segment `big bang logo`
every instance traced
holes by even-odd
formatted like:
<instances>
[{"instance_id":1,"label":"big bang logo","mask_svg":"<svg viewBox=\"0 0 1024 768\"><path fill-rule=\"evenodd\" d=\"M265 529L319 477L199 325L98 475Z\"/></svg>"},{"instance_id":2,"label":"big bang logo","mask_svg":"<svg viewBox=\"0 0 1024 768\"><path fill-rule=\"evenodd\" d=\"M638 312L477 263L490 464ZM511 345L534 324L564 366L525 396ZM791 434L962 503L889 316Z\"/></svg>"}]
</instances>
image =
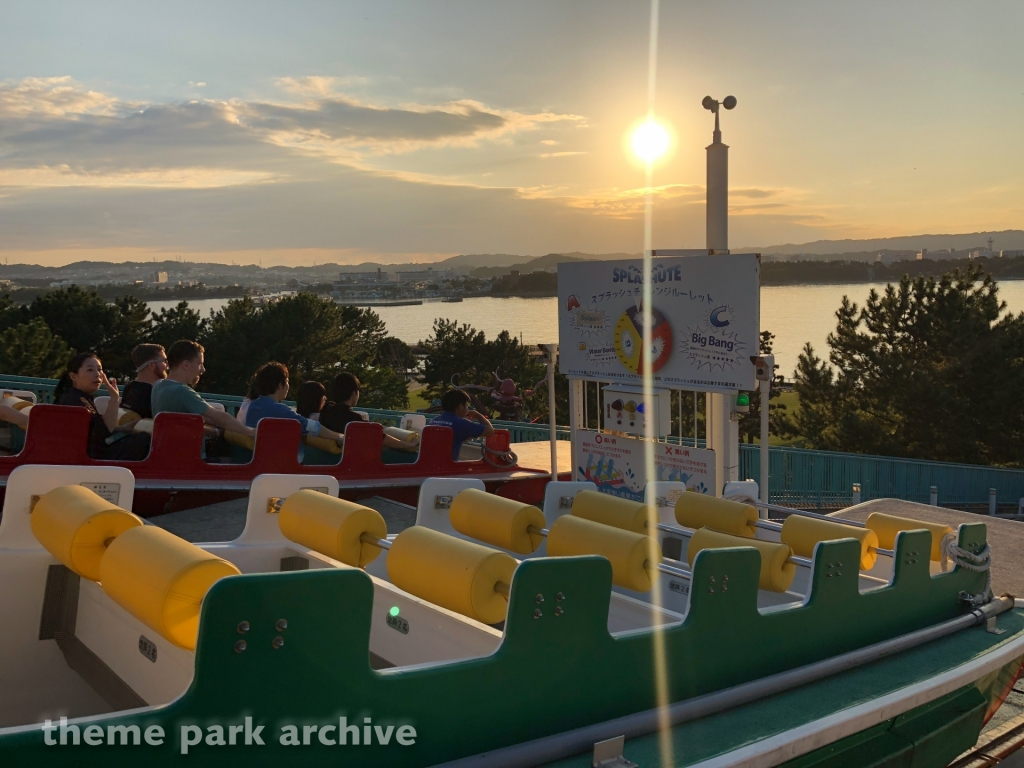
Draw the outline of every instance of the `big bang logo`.
<instances>
[{"instance_id":1,"label":"big bang logo","mask_svg":"<svg viewBox=\"0 0 1024 768\"><path fill-rule=\"evenodd\" d=\"M689 329L687 334L681 339L680 350L699 370L703 368L710 372L718 370L722 371L731 369L744 360L744 352L748 345L739 338L739 334L731 328L733 313L731 308L725 305L715 307L708 313L707 321Z\"/></svg>"}]
</instances>

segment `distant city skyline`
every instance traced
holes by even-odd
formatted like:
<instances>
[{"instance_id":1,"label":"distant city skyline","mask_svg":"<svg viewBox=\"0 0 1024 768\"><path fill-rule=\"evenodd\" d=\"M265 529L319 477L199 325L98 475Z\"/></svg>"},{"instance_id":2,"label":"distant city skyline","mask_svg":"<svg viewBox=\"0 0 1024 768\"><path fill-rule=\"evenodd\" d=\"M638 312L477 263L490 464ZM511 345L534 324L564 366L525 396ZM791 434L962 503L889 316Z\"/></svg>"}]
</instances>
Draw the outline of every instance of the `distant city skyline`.
<instances>
[{"instance_id":1,"label":"distant city skyline","mask_svg":"<svg viewBox=\"0 0 1024 768\"><path fill-rule=\"evenodd\" d=\"M627 151L627 133L647 112L649 3L531 3L182 3L164 7L119 3L6 3L0 34L0 258L54 265L84 259L139 260L180 255L191 261L290 263L430 262L460 253L639 252L642 248L643 169ZM949 2L833 4L736 2L713 4L660 3L656 114L675 134L671 155L654 170L654 245L660 249L704 244L704 147L711 139L712 118L700 105L701 97L735 95L740 104L722 117L724 140L731 148L731 247L1019 229L1024 221L1024 154L1019 147L1024 101L1017 37L1024 26L1024 6L1014 1L970 6Z\"/></svg>"}]
</instances>

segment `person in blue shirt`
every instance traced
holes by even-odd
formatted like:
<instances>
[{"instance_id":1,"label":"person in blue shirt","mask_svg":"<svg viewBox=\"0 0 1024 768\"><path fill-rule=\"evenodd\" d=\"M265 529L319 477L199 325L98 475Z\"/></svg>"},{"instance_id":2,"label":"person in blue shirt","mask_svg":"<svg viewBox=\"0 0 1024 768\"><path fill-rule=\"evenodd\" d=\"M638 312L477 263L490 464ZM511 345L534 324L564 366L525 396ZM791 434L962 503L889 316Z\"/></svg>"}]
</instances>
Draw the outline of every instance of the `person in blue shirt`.
<instances>
[{"instance_id":1,"label":"person in blue shirt","mask_svg":"<svg viewBox=\"0 0 1024 768\"><path fill-rule=\"evenodd\" d=\"M301 425L303 434L337 440L339 446L343 444L344 436L323 426L317 421L302 416L281 402L287 396L290 385L288 368L282 364L277 362L268 362L257 369L252 381L251 392L257 396L249 406L245 415L246 426L255 428L262 418L283 418L298 421Z\"/></svg>"},{"instance_id":2,"label":"person in blue shirt","mask_svg":"<svg viewBox=\"0 0 1024 768\"><path fill-rule=\"evenodd\" d=\"M443 412L430 422L430 426L448 426L453 430L454 436L452 454L454 460L458 461L463 443L467 439L479 437L488 437L494 434L494 429L489 420L482 414L470 408L471 400L468 394L462 390L451 389L442 396L441 401Z\"/></svg>"}]
</instances>

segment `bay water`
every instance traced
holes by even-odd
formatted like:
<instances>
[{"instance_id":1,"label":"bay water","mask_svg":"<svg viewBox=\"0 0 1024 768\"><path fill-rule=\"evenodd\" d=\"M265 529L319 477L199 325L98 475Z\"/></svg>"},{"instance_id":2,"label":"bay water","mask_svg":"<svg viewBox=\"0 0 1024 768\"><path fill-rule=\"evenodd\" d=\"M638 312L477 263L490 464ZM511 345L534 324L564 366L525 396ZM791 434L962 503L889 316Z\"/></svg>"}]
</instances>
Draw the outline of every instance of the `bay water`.
<instances>
[{"instance_id":1,"label":"bay water","mask_svg":"<svg viewBox=\"0 0 1024 768\"><path fill-rule=\"evenodd\" d=\"M410 344L428 338L435 318L453 319L483 331L489 340L505 329L528 344L557 342L557 298L505 298L477 297L454 303L428 301L420 305L373 308L392 334ZM883 291L885 283L856 284L765 286L761 288L761 329L775 333L774 350L780 373L790 379L796 366L798 356L805 343L810 342L819 356L827 357L827 336L836 327L835 314L844 295L862 305L871 290ZM1011 313L1024 311L1024 281L1004 281L999 283L999 293ZM206 316L227 304L228 299L204 299L188 302ZM156 312L177 302L156 301L148 304Z\"/></svg>"}]
</instances>

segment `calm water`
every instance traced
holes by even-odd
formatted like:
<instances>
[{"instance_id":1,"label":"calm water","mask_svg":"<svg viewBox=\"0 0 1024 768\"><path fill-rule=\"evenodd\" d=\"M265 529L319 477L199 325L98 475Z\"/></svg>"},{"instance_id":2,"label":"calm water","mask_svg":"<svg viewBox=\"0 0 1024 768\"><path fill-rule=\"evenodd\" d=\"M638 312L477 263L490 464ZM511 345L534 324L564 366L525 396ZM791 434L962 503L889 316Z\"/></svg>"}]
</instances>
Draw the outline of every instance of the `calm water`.
<instances>
[{"instance_id":1,"label":"calm water","mask_svg":"<svg viewBox=\"0 0 1024 768\"><path fill-rule=\"evenodd\" d=\"M443 317L470 324L492 338L503 329L521 337L525 343L548 343L557 341L557 299L498 298L480 297L453 304L430 302L415 306L375 308L391 333L410 344L429 336L435 318ZM761 289L761 328L775 333L775 355L781 371L788 379L795 368L798 354L806 342L810 342L821 357L826 351L826 337L835 326L834 314L844 294L862 304L872 287L881 290L885 284L868 284L766 286ZM1012 312L1024 311L1024 281L1000 282L1000 295ZM189 303L205 316L224 305L225 299L208 299ZM153 302L149 305L156 311L175 302Z\"/></svg>"}]
</instances>

